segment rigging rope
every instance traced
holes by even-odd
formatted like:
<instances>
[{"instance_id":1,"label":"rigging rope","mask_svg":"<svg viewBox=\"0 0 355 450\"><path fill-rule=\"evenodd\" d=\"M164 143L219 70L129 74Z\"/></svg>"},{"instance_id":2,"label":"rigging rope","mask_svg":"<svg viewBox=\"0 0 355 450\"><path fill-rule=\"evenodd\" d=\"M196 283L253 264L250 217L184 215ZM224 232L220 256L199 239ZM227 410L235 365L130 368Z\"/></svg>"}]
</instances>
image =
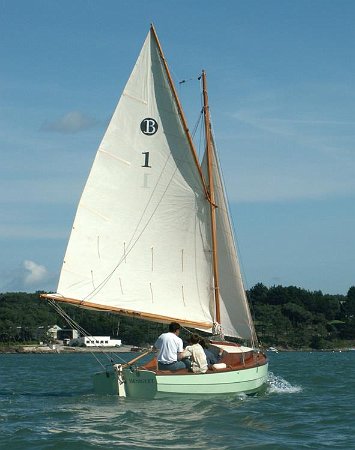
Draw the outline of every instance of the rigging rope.
<instances>
[{"instance_id":1,"label":"rigging rope","mask_svg":"<svg viewBox=\"0 0 355 450\"><path fill-rule=\"evenodd\" d=\"M89 333L82 327L64 311L62 307L53 300L47 300L50 304L57 312L68 324L72 328L78 331L82 335L89 338L93 338L93 336ZM95 345L106 358L112 363L114 362L111 356L107 353L100 347ZM92 355L101 366L105 369L105 366L97 357L94 352L90 351ZM127 362L122 358L116 354L114 355L123 362ZM92 343L96 344L94 339L92 339Z\"/></svg>"},{"instance_id":2,"label":"rigging rope","mask_svg":"<svg viewBox=\"0 0 355 450\"><path fill-rule=\"evenodd\" d=\"M194 138L197 130L200 124L201 120L203 116L203 111L202 109L199 113L197 121L191 133L192 138Z\"/></svg>"}]
</instances>

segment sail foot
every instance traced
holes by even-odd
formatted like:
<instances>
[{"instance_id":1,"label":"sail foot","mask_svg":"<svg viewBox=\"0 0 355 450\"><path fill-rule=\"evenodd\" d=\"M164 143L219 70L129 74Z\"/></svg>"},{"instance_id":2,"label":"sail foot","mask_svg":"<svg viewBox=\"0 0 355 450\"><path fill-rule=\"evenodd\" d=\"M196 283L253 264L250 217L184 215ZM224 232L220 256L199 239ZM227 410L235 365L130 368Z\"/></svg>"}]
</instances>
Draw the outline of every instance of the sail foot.
<instances>
[{"instance_id":1,"label":"sail foot","mask_svg":"<svg viewBox=\"0 0 355 450\"><path fill-rule=\"evenodd\" d=\"M160 315L139 311L131 310L113 306L105 305L84 300L74 299L65 297L58 294L40 294L40 299L53 300L59 302L71 304L78 307L99 311L109 312L117 314L155 322L168 324L175 321L179 322L182 325L191 328L198 328L207 331L211 330L212 326L211 322L200 322L178 317L173 317Z\"/></svg>"}]
</instances>

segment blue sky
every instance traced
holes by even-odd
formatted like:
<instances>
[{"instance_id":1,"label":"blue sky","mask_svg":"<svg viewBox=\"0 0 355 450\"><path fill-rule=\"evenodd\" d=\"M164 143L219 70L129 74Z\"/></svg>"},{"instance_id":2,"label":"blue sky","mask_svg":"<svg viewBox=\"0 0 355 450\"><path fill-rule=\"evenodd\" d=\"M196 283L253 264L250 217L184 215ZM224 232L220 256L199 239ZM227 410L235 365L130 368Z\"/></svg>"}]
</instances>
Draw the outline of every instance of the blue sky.
<instances>
[{"instance_id":1,"label":"blue sky","mask_svg":"<svg viewBox=\"0 0 355 450\"><path fill-rule=\"evenodd\" d=\"M255 283L293 285L312 290L344 294L355 282L355 29L355 5L353 1L302 0L256 1L94 1L0 0L0 264L0 291L55 289L77 203L103 133L137 57L151 22L155 25L175 81L193 79L177 88L192 128L197 118L200 105L199 83L195 80L203 67L207 71L212 120L229 196L246 284L250 289Z\"/></svg>"}]
</instances>

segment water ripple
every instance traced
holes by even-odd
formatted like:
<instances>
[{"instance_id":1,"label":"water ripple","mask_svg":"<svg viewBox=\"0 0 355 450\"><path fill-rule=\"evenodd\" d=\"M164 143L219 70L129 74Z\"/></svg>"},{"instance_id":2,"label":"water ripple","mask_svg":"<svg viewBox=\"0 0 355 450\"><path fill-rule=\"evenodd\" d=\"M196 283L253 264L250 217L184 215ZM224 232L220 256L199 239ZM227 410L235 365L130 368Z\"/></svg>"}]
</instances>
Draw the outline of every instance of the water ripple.
<instances>
[{"instance_id":1,"label":"water ripple","mask_svg":"<svg viewBox=\"0 0 355 450\"><path fill-rule=\"evenodd\" d=\"M12 450L65 450L118 449L122 450L159 449L225 450L244 449L260 450L345 449L355 448L354 438L352 433L355 390L344 384L344 374L348 374L349 384L355 370L355 353L349 356L344 353L332 355L312 354L277 354L270 357L272 369L266 391L257 396L231 395L205 397L193 396L170 397L152 400L137 400L112 396L97 396L93 394L89 374L95 372L96 367L89 355L78 356L22 355L0 356L0 447Z\"/></svg>"}]
</instances>

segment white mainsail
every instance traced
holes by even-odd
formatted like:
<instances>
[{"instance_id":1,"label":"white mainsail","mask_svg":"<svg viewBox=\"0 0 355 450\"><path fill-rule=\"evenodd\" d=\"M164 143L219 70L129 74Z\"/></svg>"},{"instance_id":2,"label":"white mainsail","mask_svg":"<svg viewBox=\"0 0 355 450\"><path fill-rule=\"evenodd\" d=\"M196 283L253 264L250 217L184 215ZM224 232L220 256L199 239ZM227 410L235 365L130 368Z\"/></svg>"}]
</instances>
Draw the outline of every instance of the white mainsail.
<instances>
[{"instance_id":1,"label":"white mainsail","mask_svg":"<svg viewBox=\"0 0 355 450\"><path fill-rule=\"evenodd\" d=\"M151 28L98 150L78 207L61 272L57 293L48 297L96 309L110 310L162 322L175 320L185 325L211 332L216 319L212 262L211 211L203 178L204 162L202 171L197 161L178 101L175 96L155 32ZM224 187L215 148L212 142L212 166L215 192L218 257L220 304L220 323L223 334L252 340L254 331L242 281Z\"/></svg>"},{"instance_id":2,"label":"white mainsail","mask_svg":"<svg viewBox=\"0 0 355 450\"><path fill-rule=\"evenodd\" d=\"M172 318L184 323L194 322L203 329L211 329L214 319L214 308L212 300L209 208L200 174L192 153L167 76L154 34L150 31L99 148L79 204L61 272L57 293L65 298L83 301L86 306L103 306L144 313L161 318Z\"/></svg>"}]
</instances>

